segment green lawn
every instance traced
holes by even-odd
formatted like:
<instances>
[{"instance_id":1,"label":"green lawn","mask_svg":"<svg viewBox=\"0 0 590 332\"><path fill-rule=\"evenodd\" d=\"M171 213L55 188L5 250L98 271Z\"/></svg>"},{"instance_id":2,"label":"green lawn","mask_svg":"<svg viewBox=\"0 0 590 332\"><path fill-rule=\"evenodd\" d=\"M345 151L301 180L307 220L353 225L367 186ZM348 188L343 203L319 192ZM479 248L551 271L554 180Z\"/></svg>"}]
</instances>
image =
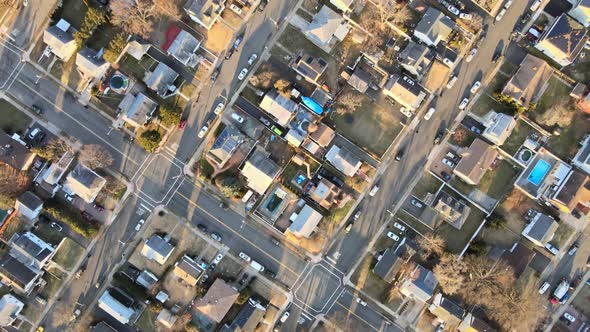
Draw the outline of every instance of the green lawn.
<instances>
[{"instance_id":1,"label":"green lawn","mask_svg":"<svg viewBox=\"0 0 590 332\"><path fill-rule=\"evenodd\" d=\"M4 99L0 99L0 108L2 116L0 118L0 129L8 133L14 133L12 132L22 133L28 127L32 120L25 114L18 109L10 102Z\"/></svg>"},{"instance_id":2,"label":"green lawn","mask_svg":"<svg viewBox=\"0 0 590 332\"><path fill-rule=\"evenodd\" d=\"M365 97L363 103L350 114L339 114L334 111L323 120L338 132L366 151L379 158L385 153L390 145L403 128L399 113L388 110L372 102Z\"/></svg>"},{"instance_id":3,"label":"green lawn","mask_svg":"<svg viewBox=\"0 0 590 332\"><path fill-rule=\"evenodd\" d=\"M570 100L569 94L573 88L567 85L558 78L556 76L552 76L549 81L548 85L542 96L538 100L536 109L534 112L530 112L532 118L536 118L536 116L543 114L561 100L565 99Z\"/></svg>"},{"instance_id":4,"label":"green lawn","mask_svg":"<svg viewBox=\"0 0 590 332\"><path fill-rule=\"evenodd\" d=\"M62 280L52 274L48 273L45 273L43 277L43 278L47 283L41 292L41 296L46 299L49 299L54 296L57 291L61 285L62 281Z\"/></svg>"},{"instance_id":5,"label":"green lawn","mask_svg":"<svg viewBox=\"0 0 590 332\"><path fill-rule=\"evenodd\" d=\"M121 71L125 73L134 77L139 80L143 80L145 73L153 67L155 66L156 62L154 59L148 56L144 56L141 61L138 61L134 58L128 55L119 62Z\"/></svg>"},{"instance_id":6,"label":"green lawn","mask_svg":"<svg viewBox=\"0 0 590 332\"><path fill-rule=\"evenodd\" d=\"M65 269L71 271L75 266L75 265L84 252L84 248L69 238L65 238L58 251L54 257L53 261Z\"/></svg>"},{"instance_id":7,"label":"green lawn","mask_svg":"<svg viewBox=\"0 0 590 332\"><path fill-rule=\"evenodd\" d=\"M279 39L279 43L294 53L298 53L303 50L309 54L315 57L321 57L327 61L332 57L310 41L306 37L303 33L294 27L289 24L284 31Z\"/></svg>"},{"instance_id":8,"label":"green lawn","mask_svg":"<svg viewBox=\"0 0 590 332\"><path fill-rule=\"evenodd\" d=\"M413 189L412 192L413 195L422 200L424 200L427 194L430 193L434 194L438 190L442 184L442 182L428 172L425 172L420 179Z\"/></svg>"},{"instance_id":9,"label":"green lawn","mask_svg":"<svg viewBox=\"0 0 590 332\"><path fill-rule=\"evenodd\" d=\"M590 78L590 60L587 56L585 59L586 61L581 62L577 62L573 64L568 66L564 69L564 73L577 81L582 82L587 82Z\"/></svg>"},{"instance_id":10,"label":"green lawn","mask_svg":"<svg viewBox=\"0 0 590 332\"><path fill-rule=\"evenodd\" d=\"M87 9L87 7L84 0L62 0L62 4L53 14L52 18L57 21L62 18L70 23L75 29L80 29L82 23L84 19Z\"/></svg>"},{"instance_id":11,"label":"green lawn","mask_svg":"<svg viewBox=\"0 0 590 332\"><path fill-rule=\"evenodd\" d=\"M567 250L567 249L564 245L574 231L574 229L568 225L562 222L561 222L555 233L553 239L549 242L551 243L561 251Z\"/></svg>"},{"instance_id":12,"label":"green lawn","mask_svg":"<svg viewBox=\"0 0 590 332\"><path fill-rule=\"evenodd\" d=\"M155 324L155 320L157 316L148 309L150 308L146 308L143 312L142 314L137 321L136 325L139 329L140 331L149 332L154 332L159 331Z\"/></svg>"},{"instance_id":13,"label":"green lawn","mask_svg":"<svg viewBox=\"0 0 590 332\"><path fill-rule=\"evenodd\" d=\"M563 129L560 135L555 136L551 136L547 143L547 147L550 151L563 160L567 160L573 158L579 149L578 143L583 137L585 135L590 132L590 122L587 115L577 110L570 125Z\"/></svg>"},{"instance_id":14,"label":"green lawn","mask_svg":"<svg viewBox=\"0 0 590 332\"><path fill-rule=\"evenodd\" d=\"M489 94L482 94L477 100L471 109L471 113L481 117L485 116L489 111L493 110L499 113L504 113L511 114L511 110L509 108L498 102Z\"/></svg>"},{"instance_id":15,"label":"green lawn","mask_svg":"<svg viewBox=\"0 0 590 332\"><path fill-rule=\"evenodd\" d=\"M492 94L495 92L500 92L504 87L511 77L501 72L498 72L486 87L486 91L490 94ZM513 65L509 63L505 63L503 66L507 64Z\"/></svg>"},{"instance_id":16,"label":"green lawn","mask_svg":"<svg viewBox=\"0 0 590 332\"><path fill-rule=\"evenodd\" d=\"M464 248L482 222L485 216L484 212L472 205L468 204L471 208L470 213L460 230L458 230L444 221L434 232L440 236L445 240L447 252L448 251L454 254L459 254Z\"/></svg>"},{"instance_id":17,"label":"green lawn","mask_svg":"<svg viewBox=\"0 0 590 332\"><path fill-rule=\"evenodd\" d=\"M505 142L500 148L512 156L514 156L529 135L537 131L523 120L518 120L517 124L508 138Z\"/></svg>"},{"instance_id":18,"label":"green lawn","mask_svg":"<svg viewBox=\"0 0 590 332\"><path fill-rule=\"evenodd\" d=\"M496 168L492 170L488 170L484 175L480 182L475 186L467 184L458 178L454 178L451 183L453 187L464 193L467 197L472 190L477 189L497 200L501 198L511 190L513 181L519 173L520 169L515 169L512 164L505 160L498 160Z\"/></svg>"},{"instance_id":19,"label":"green lawn","mask_svg":"<svg viewBox=\"0 0 590 332\"><path fill-rule=\"evenodd\" d=\"M87 41L87 46L95 50L99 50L108 46L110 42L117 34L121 33L121 31L113 25L107 22L99 27L93 34L91 38Z\"/></svg>"},{"instance_id":20,"label":"green lawn","mask_svg":"<svg viewBox=\"0 0 590 332\"><path fill-rule=\"evenodd\" d=\"M36 235L43 240L55 246L57 246L64 237L62 233L51 227L47 223L39 222L37 228L32 232Z\"/></svg>"}]
</instances>

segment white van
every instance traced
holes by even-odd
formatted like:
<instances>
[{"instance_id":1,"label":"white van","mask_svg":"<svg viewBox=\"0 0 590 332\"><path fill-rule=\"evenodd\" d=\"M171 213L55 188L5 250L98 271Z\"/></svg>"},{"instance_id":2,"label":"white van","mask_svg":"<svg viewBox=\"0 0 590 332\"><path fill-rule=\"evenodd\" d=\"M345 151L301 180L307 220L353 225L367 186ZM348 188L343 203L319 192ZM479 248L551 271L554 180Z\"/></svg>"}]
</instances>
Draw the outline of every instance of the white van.
<instances>
[{"instance_id":1,"label":"white van","mask_svg":"<svg viewBox=\"0 0 590 332\"><path fill-rule=\"evenodd\" d=\"M546 282L544 282L541 287L540 286L539 292L541 295L545 293L548 289L550 287L550 283Z\"/></svg>"},{"instance_id":2,"label":"white van","mask_svg":"<svg viewBox=\"0 0 590 332\"><path fill-rule=\"evenodd\" d=\"M263 266L257 262L253 260L251 260L250 265L252 267L259 272L263 272L265 270L264 266Z\"/></svg>"}]
</instances>

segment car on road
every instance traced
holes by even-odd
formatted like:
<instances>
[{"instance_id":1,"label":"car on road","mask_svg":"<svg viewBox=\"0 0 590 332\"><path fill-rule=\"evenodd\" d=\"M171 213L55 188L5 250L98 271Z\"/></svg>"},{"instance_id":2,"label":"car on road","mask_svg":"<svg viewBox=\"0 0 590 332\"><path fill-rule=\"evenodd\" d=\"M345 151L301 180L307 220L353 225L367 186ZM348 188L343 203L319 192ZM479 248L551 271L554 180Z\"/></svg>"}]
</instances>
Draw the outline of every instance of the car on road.
<instances>
[{"instance_id":1,"label":"car on road","mask_svg":"<svg viewBox=\"0 0 590 332\"><path fill-rule=\"evenodd\" d=\"M363 300L359 297L356 298L356 303L360 304L362 306L367 306L367 302Z\"/></svg>"},{"instance_id":2,"label":"car on road","mask_svg":"<svg viewBox=\"0 0 590 332\"><path fill-rule=\"evenodd\" d=\"M401 148L396 155L395 158L396 161L401 161L401 159L402 159L404 155L404 152Z\"/></svg>"},{"instance_id":3,"label":"car on road","mask_svg":"<svg viewBox=\"0 0 590 332\"><path fill-rule=\"evenodd\" d=\"M441 130L439 131L438 131L434 140L434 144L439 144L444 134L445 133Z\"/></svg>"},{"instance_id":4,"label":"car on road","mask_svg":"<svg viewBox=\"0 0 590 332\"><path fill-rule=\"evenodd\" d=\"M263 117L261 117L259 118L260 122L269 127L271 126L271 122L267 119Z\"/></svg>"},{"instance_id":5,"label":"car on road","mask_svg":"<svg viewBox=\"0 0 590 332\"><path fill-rule=\"evenodd\" d=\"M145 222L145 220L144 219L140 219L136 225L135 228L136 231L139 231Z\"/></svg>"},{"instance_id":6,"label":"car on road","mask_svg":"<svg viewBox=\"0 0 590 332\"><path fill-rule=\"evenodd\" d=\"M351 223L348 223L344 230L346 232L344 233L349 233L353 226L353 222L349 222Z\"/></svg>"},{"instance_id":7,"label":"car on road","mask_svg":"<svg viewBox=\"0 0 590 332\"><path fill-rule=\"evenodd\" d=\"M474 94L478 91L481 85L481 82L480 81L476 81L473 85L470 90L471 93Z\"/></svg>"},{"instance_id":8,"label":"car on road","mask_svg":"<svg viewBox=\"0 0 590 332\"><path fill-rule=\"evenodd\" d=\"M243 252L240 252L239 255L240 258L247 262L250 262L251 260L250 256L249 256Z\"/></svg>"},{"instance_id":9,"label":"car on road","mask_svg":"<svg viewBox=\"0 0 590 332\"><path fill-rule=\"evenodd\" d=\"M222 240L222 238L220 234L214 232L213 231L210 235L212 239L214 239L216 241L221 242Z\"/></svg>"},{"instance_id":10,"label":"car on road","mask_svg":"<svg viewBox=\"0 0 590 332\"><path fill-rule=\"evenodd\" d=\"M240 80L240 81L244 79L248 73L248 69L247 68L243 68L240 72L238 76L238 80Z\"/></svg>"},{"instance_id":11,"label":"car on road","mask_svg":"<svg viewBox=\"0 0 590 332\"><path fill-rule=\"evenodd\" d=\"M38 106L34 104L31 107L32 111L38 115L41 115L43 113L42 109Z\"/></svg>"},{"instance_id":12,"label":"car on road","mask_svg":"<svg viewBox=\"0 0 590 332\"><path fill-rule=\"evenodd\" d=\"M425 113L424 118L424 120L430 120L430 119L435 112L437 110L433 107L432 107Z\"/></svg>"},{"instance_id":13,"label":"car on road","mask_svg":"<svg viewBox=\"0 0 590 332\"><path fill-rule=\"evenodd\" d=\"M55 222L51 222L50 227L51 227L55 229L59 232L63 231L63 227L57 223Z\"/></svg>"},{"instance_id":14,"label":"car on road","mask_svg":"<svg viewBox=\"0 0 590 332\"><path fill-rule=\"evenodd\" d=\"M280 321L281 323L285 323L287 319L288 319L290 315L289 311L287 311L281 316Z\"/></svg>"},{"instance_id":15,"label":"car on road","mask_svg":"<svg viewBox=\"0 0 590 332\"><path fill-rule=\"evenodd\" d=\"M539 294L543 295L549 288L550 287L550 283L548 282L544 282L540 288L539 290Z\"/></svg>"},{"instance_id":16,"label":"car on road","mask_svg":"<svg viewBox=\"0 0 590 332\"><path fill-rule=\"evenodd\" d=\"M448 82L446 86L448 90L449 89L452 88L458 79L458 77L457 76L453 76Z\"/></svg>"},{"instance_id":17,"label":"car on road","mask_svg":"<svg viewBox=\"0 0 590 332\"><path fill-rule=\"evenodd\" d=\"M220 253L218 254L217 254L212 262L212 264L217 264L221 261L224 256L224 255Z\"/></svg>"},{"instance_id":18,"label":"car on road","mask_svg":"<svg viewBox=\"0 0 590 332\"><path fill-rule=\"evenodd\" d=\"M224 107L224 102L220 102L220 104L219 102L214 110L214 114L216 115L219 115L222 111Z\"/></svg>"},{"instance_id":19,"label":"car on road","mask_svg":"<svg viewBox=\"0 0 590 332\"><path fill-rule=\"evenodd\" d=\"M266 8L267 2L266 0L262 0L258 6L258 11L262 12Z\"/></svg>"},{"instance_id":20,"label":"car on road","mask_svg":"<svg viewBox=\"0 0 590 332\"><path fill-rule=\"evenodd\" d=\"M505 9L509 9L512 4L514 0L508 0L504 5L504 7Z\"/></svg>"},{"instance_id":21,"label":"car on road","mask_svg":"<svg viewBox=\"0 0 590 332\"><path fill-rule=\"evenodd\" d=\"M460 15L460 13L459 9L453 6L454 5L450 5L446 8L453 14L456 15Z\"/></svg>"},{"instance_id":22,"label":"car on road","mask_svg":"<svg viewBox=\"0 0 590 332\"><path fill-rule=\"evenodd\" d=\"M206 125L202 127L198 134L198 138L203 138L206 134L208 130L209 129L207 125Z\"/></svg>"},{"instance_id":23,"label":"car on road","mask_svg":"<svg viewBox=\"0 0 590 332\"><path fill-rule=\"evenodd\" d=\"M362 210L360 209L358 209L354 215L353 217L353 221L355 221L359 219L362 213Z\"/></svg>"},{"instance_id":24,"label":"car on road","mask_svg":"<svg viewBox=\"0 0 590 332\"><path fill-rule=\"evenodd\" d=\"M423 203L418 200L414 198L413 197L410 201L411 204L418 208L423 208Z\"/></svg>"},{"instance_id":25,"label":"car on road","mask_svg":"<svg viewBox=\"0 0 590 332\"><path fill-rule=\"evenodd\" d=\"M502 51L499 51L494 54L492 59L492 63L496 63L500 58L502 53L500 52Z\"/></svg>"},{"instance_id":26,"label":"car on road","mask_svg":"<svg viewBox=\"0 0 590 332\"><path fill-rule=\"evenodd\" d=\"M272 243L277 246L280 246L280 241L277 239L273 237L272 236L270 240L271 242Z\"/></svg>"},{"instance_id":27,"label":"car on road","mask_svg":"<svg viewBox=\"0 0 590 332\"><path fill-rule=\"evenodd\" d=\"M187 123L187 119L181 119L180 123L179 121L178 127L179 129L183 129L186 125Z\"/></svg>"},{"instance_id":28,"label":"car on road","mask_svg":"<svg viewBox=\"0 0 590 332\"><path fill-rule=\"evenodd\" d=\"M398 229L403 232L406 231L406 227L396 222L393 224L394 228Z\"/></svg>"},{"instance_id":29,"label":"car on road","mask_svg":"<svg viewBox=\"0 0 590 332\"><path fill-rule=\"evenodd\" d=\"M259 272L264 272L266 268L259 263L253 260L250 261L250 266Z\"/></svg>"},{"instance_id":30,"label":"car on road","mask_svg":"<svg viewBox=\"0 0 590 332\"><path fill-rule=\"evenodd\" d=\"M473 18L472 14L468 13L460 13L459 16L460 19L467 20L472 20Z\"/></svg>"},{"instance_id":31,"label":"car on road","mask_svg":"<svg viewBox=\"0 0 590 332\"><path fill-rule=\"evenodd\" d=\"M240 123L240 124L244 122L244 118L236 113L232 113L231 116L231 118L235 120L236 122Z\"/></svg>"},{"instance_id":32,"label":"car on road","mask_svg":"<svg viewBox=\"0 0 590 332\"><path fill-rule=\"evenodd\" d=\"M505 15L507 10L505 9L507 8L502 8L500 12L499 12L495 18L495 22L499 22L504 16Z\"/></svg>"},{"instance_id":33,"label":"car on road","mask_svg":"<svg viewBox=\"0 0 590 332\"><path fill-rule=\"evenodd\" d=\"M270 270L266 269L264 269L263 272L265 274L269 277L273 279L277 278L276 277L276 273Z\"/></svg>"},{"instance_id":34,"label":"car on road","mask_svg":"<svg viewBox=\"0 0 590 332\"><path fill-rule=\"evenodd\" d=\"M210 82L213 83L215 82L219 74L220 70L218 67L217 69L215 69L210 78ZM228 59L227 56L226 54L226 59Z\"/></svg>"},{"instance_id":35,"label":"car on road","mask_svg":"<svg viewBox=\"0 0 590 332\"><path fill-rule=\"evenodd\" d=\"M468 98L464 98L460 104L459 107L460 110L464 110L468 104L469 103L469 99Z\"/></svg>"},{"instance_id":36,"label":"car on road","mask_svg":"<svg viewBox=\"0 0 590 332\"><path fill-rule=\"evenodd\" d=\"M197 229L198 229L202 232L207 233L208 231L208 229L205 225L201 224L197 224Z\"/></svg>"},{"instance_id":37,"label":"car on road","mask_svg":"<svg viewBox=\"0 0 590 332\"><path fill-rule=\"evenodd\" d=\"M568 251L568 255L573 256L576 252L579 246L577 242L574 242Z\"/></svg>"},{"instance_id":38,"label":"car on road","mask_svg":"<svg viewBox=\"0 0 590 332\"><path fill-rule=\"evenodd\" d=\"M473 48L469 53L467 57L466 56L466 61L467 63L471 62L477 53L478 49L477 48Z\"/></svg>"},{"instance_id":39,"label":"car on road","mask_svg":"<svg viewBox=\"0 0 590 332\"><path fill-rule=\"evenodd\" d=\"M387 233L387 237L389 237L389 238L394 240L395 241L399 241L399 236L394 233L390 231L390 232Z\"/></svg>"},{"instance_id":40,"label":"car on road","mask_svg":"<svg viewBox=\"0 0 590 332\"><path fill-rule=\"evenodd\" d=\"M255 52L254 54L253 54L249 57L248 62L249 65L253 65L253 64L256 60L258 56L257 55Z\"/></svg>"},{"instance_id":41,"label":"car on road","mask_svg":"<svg viewBox=\"0 0 590 332\"><path fill-rule=\"evenodd\" d=\"M370 198L371 197L374 197L375 195L379 190L379 186L376 184L375 184L369 193Z\"/></svg>"}]
</instances>

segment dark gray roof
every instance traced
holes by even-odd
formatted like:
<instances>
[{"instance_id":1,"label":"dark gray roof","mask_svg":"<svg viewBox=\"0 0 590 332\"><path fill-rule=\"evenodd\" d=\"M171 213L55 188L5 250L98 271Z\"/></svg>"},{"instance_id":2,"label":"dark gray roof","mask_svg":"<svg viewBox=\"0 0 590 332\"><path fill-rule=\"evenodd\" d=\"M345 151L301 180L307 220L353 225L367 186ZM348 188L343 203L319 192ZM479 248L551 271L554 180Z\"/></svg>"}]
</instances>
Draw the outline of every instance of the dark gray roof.
<instances>
[{"instance_id":1,"label":"dark gray roof","mask_svg":"<svg viewBox=\"0 0 590 332\"><path fill-rule=\"evenodd\" d=\"M29 167L32 160L31 159L34 155L30 150L20 143L12 138L9 134L1 130L0 131L0 163L4 163L10 166L15 169L20 170L25 170Z\"/></svg>"},{"instance_id":2,"label":"dark gray roof","mask_svg":"<svg viewBox=\"0 0 590 332\"><path fill-rule=\"evenodd\" d=\"M43 247L39 244L47 245L45 242L32 233L28 232L22 235L21 235L14 241L13 246L16 246L21 249L29 255L39 261L42 261L54 252L47 247ZM41 241L37 244L36 241Z\"/></svg>"},{"instance_id":3,"label":"dark gray roof","mask_svg":"<svg viewBox=\"0 0 590 332\"><path fill-rule=\"evenodd\" d=\"M151 272L144 270L139 275L136 280L136 283L146 288L147 289L151 289L158 281L158 280Z\"/></svg>"},{"instance_id":4,"label":"dark gray roof","mask_svg":"<svg viewBox=\"0 0 590 332\"><path fill-rule=\"evenodd\" d=\"M79 163L70 174L70 176L83 185L87 188L92 189L100 187L103 185L104 179L97 174L89 168L86 167Z\"/></svg>"},{"instance_id":5,"label":"dark gray roof","mask_svg":"<svg viewBox=\"0 0 590 332\"><path fill-rule=\"evenodd\" d=\"M508 265L513 269L515 277L518 278L520 277L536 254L533 250L518 242L511 249L504 252L501 257L506 263Z\"/></svg>"},{"instance_id":6,"label":"dark gray roof","mask_svg":"<svg viewBox=\"0 0 590 332\"><path fill-rule=\"evenodd\" d=\"M403 260L395 253L396 249L393 247L386 249L381 258L377 263L373 269L373 272L382 279L388 283L392 282L403 264Z\"/></svg>"},{"instance_id":7,"label":"dark gray roof","mask_svg":"<svg viewBox=\"0 0 590 332\"><path fill-rule=\"evenodd\" d=\"M26 191L26 192L19 196L18 200L21 204L25 206L31 210L35 210L43 205L43 201L36 195L30 191Z\"/></svg>"},{"instance_id":8,"label":"dark gray roof","mask_svg":"<svg viewBox=\"0 0 590 332\"><path fill-rule=\"evenodd\" d=\"M537 240L542 241L546 235L551 229L556 221L551 217L547 215L543 214L539 214L539 215L534 222L534 224L527 234L530 237Z\"/></svg>"},{"instance_id":9,"label":"dark gray roof","mask_svg":"<svg viewBox=\"0 0 590 332\"><path fill-rule=\"evenodd\" d=\"M164 257L168 256L170 252L174 249L174 246L168 242L162 237L158 235L154 234L149 239L146 243L147 246L151 248L151 249Z\"/></svg>"},{"instance_id":10,"label":"dark gray roof","mask_svg":"<svg viewBox=\"0 0 590 332\"><path fill-rule=\"evenodd\" d=\"M302 53L295 61L295 67L298 72L303 75L313 80L315 80L323 73L327 66L327 62L323 59L318 57L314 57L306 53Z\"/></svg>"},{"instance_id":11,"label":"dark gray roof","mask_svg":"<svg viewBox=\"0 0 590 332\"><path fill-rule=\"evenodd\" d=\"M417 269L419 270L419 274L415 276L413 283L420 289L426 293L432 295L434 294L434 291L438 283L433 273L429 270L419 265L418 265Z\"/></svg>"},{"instance_id":12,"label":"dark gray roof","mask_svg":"<svg viewBox=\"0 0 590 332\"><path fill-rule=\"evenodd\" d=\"M219 135L216 139L213 145L209 151L209 156L213 159L219 164L224 164L231 155L235 152L238 147L244 140L244 136L238 129L231 125L227 125Z\"/></svg>"},{"instance_id":13,"label":"dark gray roof","mask_svg":"<svg viewBox=\"0 0 590 332\"><path fill-rule=\"evenodd\" d=\"M94 332L117 332L117 330L104 321L102 321L98 323L90 328L91 331Z\"/></svg>"},{"instance_id":14,"label":"dark gray roof","mask_svg":"<svg viewBox=\"0 0 590 332\"><path fill-rule=\"evenodd\" d=\"M371 77L368 73L357 67L350 77L348 81L349 86L350 85L358 91L362 93L365 93L368 89L371 78Z\"/></svg>"},{"instance_id":15,"label":"dark gray roof","mask_svg":"<svg viewBox=\"0 0 590 332\"><path fill-rule=\"evenodd\" d=\"M552 45L566 54L568 58L573 61L584 45L586 33L585 28L579 23L565 13L560 16L548 30L540 42L548 42Z\"/></svg>"},{"instance_id":16,"label":"dark gray roof","mask_svg":"<svg viewBox=\"0 0 590 332\"><path fill-rule=\"evenodd\" d=\"M404 49L401 53L399 57L402 65L414 67L418 72L421 72L427 68L435 57L435 53L427 46L410 41L410 43Z\"/></svg>"},{"instance_id":17,"label":"dark gray roof","mask_svg":"<svg viewBox=\"0 0 590 332\"><path fill-rule=\"evenodd\" d=\"M462 308L457 304L448 299L443 297L441 304L440 302L440 307L444 308L448 313L458 318L459 320L462 319L465 314L465 310Z\"/></svg>"},{"instance_id":18,"label":"dark gray roof","mask_svg":"<svg viewBox=\"0 0 590 332\"><path fill-rule=\"evenodd\" d=\"M65 44L70 42L75 39L74 38L72 34L68 32L62 30L56 25L47 28L46 31L60 41Z\"/></svg>"},{"instance_id":19,"label":"dark gray roof","mask_svg":"<svg viewBox=\"0 0 590 332\"><path fill-rule=\"evenodd\" d=\"M438 36L445 37L449 35L452 30L455 26L455 24L452 19L445 15L440 11L432 7L429 7L420 21L416 27L415 31L420 32L428 36L430 40L436 40Z\"/></svg>"},{"instance_id":20,"label":"dark gray roof","mask_svg":"<svg viewBox=\"0 0 590 332\"><path fill-rule=\"evenodd\" d=\"M229 328L229 331L255 331L256 327L261 320L264 315L265 311L261 308L253 304L253 302L251 299L245 303L236 317L233 321Z\"/></svg>"},{"instance_id":21,"label":"dark gray roof","mask_svg":"<svg viewBox=\"0 0 590 332\"><path fill-rule=\"evenodd\" d=\"M23 288L28 284L38 277L38 274L16 259L9 255L5 255L4 257L0 259L0 273L17 285L22 288Z\"/></svg>"}]
</instances>

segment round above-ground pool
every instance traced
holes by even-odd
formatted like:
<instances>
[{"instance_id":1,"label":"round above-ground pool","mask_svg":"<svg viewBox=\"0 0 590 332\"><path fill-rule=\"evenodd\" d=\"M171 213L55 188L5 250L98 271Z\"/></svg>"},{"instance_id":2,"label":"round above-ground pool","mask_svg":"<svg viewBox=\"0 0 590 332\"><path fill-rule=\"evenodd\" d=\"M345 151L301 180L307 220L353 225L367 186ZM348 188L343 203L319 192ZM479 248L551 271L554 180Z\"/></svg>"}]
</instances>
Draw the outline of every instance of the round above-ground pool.
<instances>
[{"instance_id":1,"label":"round above-ground pool","mask_svg":"<svg viewBox=\"0 0 590 332\"><path fill-rule=\"evenodd\" d=\"M532 151L528 149L522 149L519 154L518 157L522 162L527 163L529 162L533 155Z\"/></svg>"},{"instance_id":2,"label":"round above-ground pool","mask_svg":"<svg viewBox=\"0 0 590 332\"><path fill-rule=\"evenodd\" d=\"M128 84L128 80L127 78L120 75L113 75L110 80L109 84L112 89L119 90L124 90L127 88Z\"/></svg>"}]
</instances>

